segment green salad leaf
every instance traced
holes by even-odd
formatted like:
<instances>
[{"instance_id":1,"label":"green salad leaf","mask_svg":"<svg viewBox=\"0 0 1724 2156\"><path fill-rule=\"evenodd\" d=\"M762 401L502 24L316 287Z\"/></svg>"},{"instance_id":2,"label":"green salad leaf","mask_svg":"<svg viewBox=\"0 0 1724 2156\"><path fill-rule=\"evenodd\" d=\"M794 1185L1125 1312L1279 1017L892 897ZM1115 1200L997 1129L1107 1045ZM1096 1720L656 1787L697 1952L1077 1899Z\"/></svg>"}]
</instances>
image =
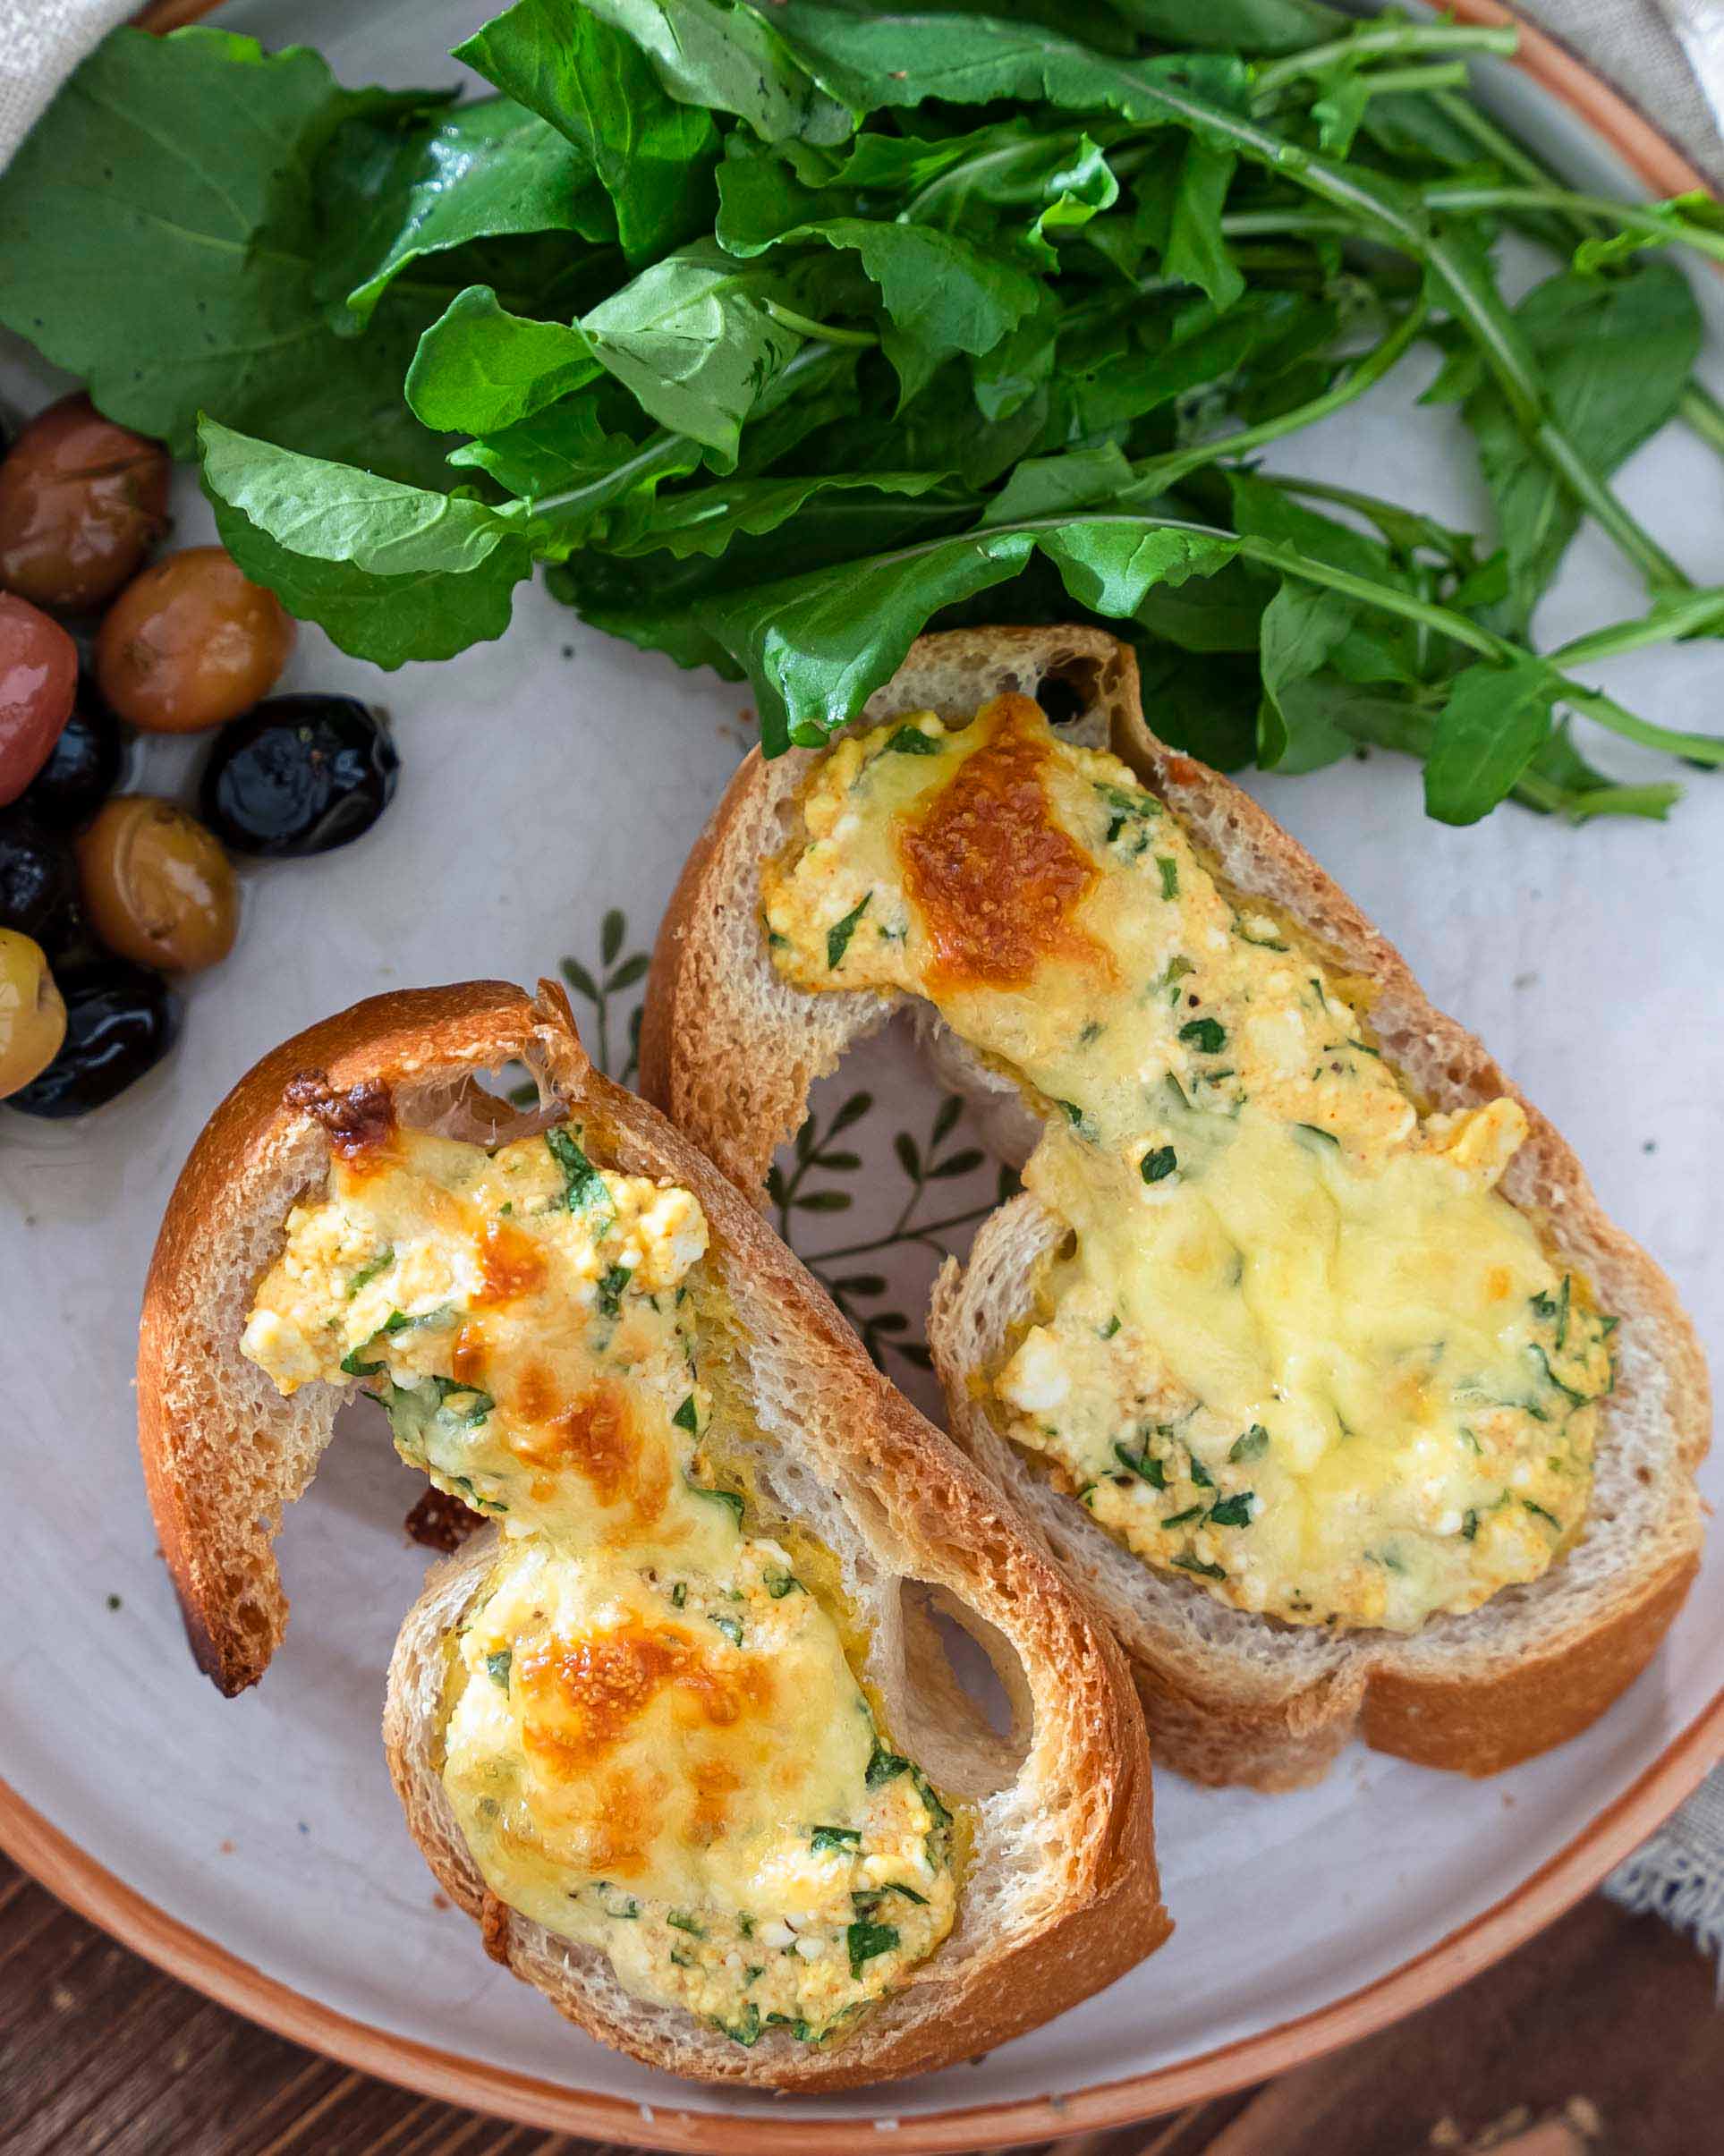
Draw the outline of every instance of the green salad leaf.
<instances>
[{"instance_id":1,"label":"green salad leaf","mask_svg":"<svg viewBox=\"0 0 1724 2156\"><path fill-rule=\"evenodd\" d=\"M930 624L1100 619L1132 642L1161 734L1217 764L1309 773L1366 747L1421 761L1432 817L1470 823L1506 798L1571 819L1669 813L1673 783L1618 780L1594 757L1608 734L1703 766L1724 762L1724 742L1639 717L1595 685L1596 663L1654 644L1724 634L1724 593L1699 586L1615 487L1626 458L1665 427L1688 427L1695 457L1724 454L1724 407L1694 379L1701 318L1673 250L1724 259L1724 216L1703 198L1647 207L1573 192L1473 100L1466 66L1512 48L1512 28L1341 14L1315 0L931 0L894 10L858 0L516 0L458 49L497 95L344 89L318 56L212 30L114 36L74 74L0 183L0 318L87 378L101 408L192 454L235 559L351 651L388 666L451 655L506 626L516 585L534 572L594 626L752 684L767 748L816 743L854 715ZM1476 532L1333 474L1323 422L1425 366L1423 426L1449 429L1484 481ZM1533 624L1577 533L1590 527L1645 586L1631 616L1541 651Z\"/></svg>"}]
</instances>

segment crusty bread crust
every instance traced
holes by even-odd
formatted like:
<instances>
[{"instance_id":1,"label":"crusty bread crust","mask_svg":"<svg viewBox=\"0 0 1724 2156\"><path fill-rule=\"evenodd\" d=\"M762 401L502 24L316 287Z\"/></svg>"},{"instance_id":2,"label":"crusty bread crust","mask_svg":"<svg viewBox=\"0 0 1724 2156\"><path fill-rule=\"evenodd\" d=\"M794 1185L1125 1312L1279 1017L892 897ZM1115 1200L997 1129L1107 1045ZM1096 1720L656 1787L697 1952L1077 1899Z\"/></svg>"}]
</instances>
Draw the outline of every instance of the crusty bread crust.
<instances>
[{"instance_id":1,"label":"crusty bread crust","mask_svg":"<svg viewBox=\"0 0 1724 2156\"><path fill-rule=\"evenodd\" d=\"M1433 1109L1462 1108L1507 1092L1526 1108L1531 1130L1502 1186L1621 1320L1618 1385L1602 1417L1593 1503L1581 1543L1538 1583L1502 1592L1469 1617L1435 1618L1409 1638L1364 1631L1334 1637L1238 1613L1133 1558L1006 1440L987 1408L985 1379L1029 1313L1036 1265L1059 1228L1032 1198L1019 1198L984 1221L965 1269L948 1264L935 1289L929 1332L958 1442L1034 1521L1070 1578L1095 1600L1133 1659L1159 1760L1202 1780L1287 1787L1319 1778L1349 1736L1431 1766L1490 1774L1577 1735L1635 1679L1669 1628L1697 1567L1703 1521L1693 1474L1709 1443L1711 1411L1704 1359L1672 1287L1651 1259L1606 1218L1574 1153L1469 1032L1431 1005L1398 954L1296 843L1230 781L1157 740L1141 712L1135 660L1127 647L1097 629L965 630L921 639L855 723L870 726L918 707L960 717L1006 689L1034 694L1051 679L1083 707L1071 731L1108 743L1174 811L1235 893L1277 907L1338 972L1369 983L1370 1019L1386 1057ZM759 864L794 831L797 794L815 751L745 760L689 861L659 932L642 1031L642 1087L743 1187L757 1196L773 1152L803 1122L810 1083L891 1012L892 999L866 992L813 995L791 988L772 966L759 924ZM947 1078L976 1099L1006 1157L1022 1160L1035 1133L1016 1095L921 1009L916 1014Z\"/></svg>"},{"instance_id":2,"label":"crusty bread crust","mask_svg":"<svg viewBox=\"0 0 1724 2156\"><path fill-rule=\"evenodd\" d=\"M674 1177L701 1200L763 1433L754 1467L768 1508L803 1521L832 1549L870 1634L866 1675L884 1697L888 1727L939 1785L972 1800L976 1825L954 1931L907 1984L831 2048L806 2047L776 2028L746 2050L684 2011L648 2007L621 1990L602 1956L552 1936L488 1897L447 1804L438 1771L446 1642L496 1551L487 1536L437 1569L403 1630L392 1667L385 1737L410 1828L449 1895L480 1921L486 1946L583 2029L650 2063L702 2078L799 2088L837 2087L941 2067L1039 2024L1119 1975L1168 1936L1154 1856L1148 1747L1124 1659L997 1490L876 1371L828 1299L747 1202L653 1110L592 1070L561 989L489 982L374 998L288 1042L240 1082L198 1142L170 1205L146 1290L139 1371L140 1435L152 1504L198 1659L225 1692L256 1682L279 1640L287 1611L271 1543L282 1508L308 1481L345 1388L311 1385L282 1402L238 1353L255 1279L279 1247L286 1210L327 1169L328 1140L314 1117L283 1098L291 1080L321 1071L336 1094L375 1082L390 1088L403 1119L488 1140L531 1125L481 1085L485 1074L516 1058L533 1070L548 1109L581 1117L596 1157L627 1172ZM956 1688L914 1598L932 1593L998 1656L1016 1724L1005 1739L989 1729Z\"/></svg>"}]
</instances>

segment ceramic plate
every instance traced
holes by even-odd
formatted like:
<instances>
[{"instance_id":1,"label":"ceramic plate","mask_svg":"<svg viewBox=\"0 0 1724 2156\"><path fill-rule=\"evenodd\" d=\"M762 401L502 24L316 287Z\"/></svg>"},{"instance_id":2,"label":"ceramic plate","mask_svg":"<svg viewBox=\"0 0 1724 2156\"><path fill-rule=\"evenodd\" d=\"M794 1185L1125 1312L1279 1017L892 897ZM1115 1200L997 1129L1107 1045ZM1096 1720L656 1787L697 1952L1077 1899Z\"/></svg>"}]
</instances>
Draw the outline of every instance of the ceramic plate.
<instances>
[{"instance_id":1,"label":"ceramic plate","mask_svg":"<svg viewBox=\"0 0 1724 2156\"><path fill-rule=\"evenodd\" d=\"M1582 1740L1497 1780L1473 1786L1355 1748L1318 1790L1272 1798L1158 1780L1158 1831L1176 1936L1153 1960L1074 2012L979 2061L884 2092L780 2102L685 2088L595 2046L485 1958L471 1923L445 1905L401 1824L377 1734L386 1655L425 1566L401 1524L419 1487L359 1408L280 1543L294 1618L266 1685L224 1702L192 1668L152 1532L132 1445L132 1361L139 1287L163 1204L191 1139L227 1086L283 1035L372 990L483 973L527 980L564 963L591 1048L626 1077L646 948L679 864L751 734L737 691L590 632L540 592L525 592L504 641L386 679L302 633L290 683L380 697L393 712L405 766L395 806L366 841L322 862L248 870L239 949L192 994L182 1047L152 1078L91 1120L57 1128L0 1114L0 1270L11 1517L0 1597L0 1838L78 1905L222 1999L361 2065L495 2109L614 2138L692 2147L972 2147L1139 2115L1272 2070L1383 2021L1460 1980L1589 1887L1724 1749L1714 1695L1724 1672L1724 1547L1715 1549L1654 1668ZM1724 1329L1719 952L1724 946L1724 780L1700 773L1668 828L1607 821L1580 833L1507 809L1471 832L1424 821L1415 769L1385 759L1296 781L1250 782L1404 949L1436 1000L1478 1031L1578 1146L1610 1211L1666 1265L1714 1343ZM891 1035L856 1055L816 1102L821 1120L866 1093L843 1142L866 1167L803 1171L785 1218L902 1381L931 1404L910 1348L938 1244L961 1243L994 1187L964 1122L930 1142L940 1096ZM1483 530L1471 452L1439 414L1406 420L1412 378L1295 443L1301 466ZM221 18L273 40L316 44L347 81L447 81L447 49L483 13L477 0L246 0ZM1620 488L1699 579L1724 581L1720 464L1675 431L1628 466ZM1582 184L1631 188L1634 173L1550 92L1502 66L1488 81L1497 107ZM1701 643L1599 669L1639 708L1687 726L1717 726L1717 646ZM1640 594L1605 546L1583 539L1540 624L1550 641L1639 609ZM1669 155L1584 75L1575 80L1641 166ZM0 390L28 411L60 386L14 347ZM132 784L177 784L175 753L158 743ZM208 535L194 487L181 482L180 538ZM919 1177L907 1175L897 1133L915 1139Z\"/></svg>"}]
</instances>

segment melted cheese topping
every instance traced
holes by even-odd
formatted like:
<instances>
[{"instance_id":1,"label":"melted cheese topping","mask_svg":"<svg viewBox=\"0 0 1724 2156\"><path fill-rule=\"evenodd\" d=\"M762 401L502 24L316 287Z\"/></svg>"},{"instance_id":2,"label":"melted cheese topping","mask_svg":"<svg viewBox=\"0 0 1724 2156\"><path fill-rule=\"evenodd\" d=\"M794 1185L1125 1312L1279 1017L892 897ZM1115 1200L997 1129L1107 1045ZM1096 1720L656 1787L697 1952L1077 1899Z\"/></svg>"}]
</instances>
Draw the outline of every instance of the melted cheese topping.
<instances>
[{"instance_id":1,"label":"melted cheese topping","mask_svg":"<svg viewBox=\"0 0 1724 2156\"><path fill-rule=\"evenodd\" d=\"M595 1168L569 1126L496 1151L403 1130L332 1160L327 1189L290 1213L283 1252L259 1286L242 1347L288 1394L305 1382L368 1379L386 1403L401 1454L514 1538L452 1642L446 1707L444 1784L482 1876L501 1900L563 1936L602 1949L635 1995L704 2015L746 2044L776 2022L820 2040L904 1979L950 1930L956 1899L948 1812L915 1767L884 1746L846 1657L842 1626L779 1543L744 1532L749 1500L715 1478L735 1402L718 1328L701 1328L706 1219L686 1190Z\"/></svg>"},{"instance_id":2,"label":"melted cheese topping","mask_svg":"<svg viewBox=\"0 0 1724 2156\"><path fill-rule=\"evenodd\" d=\"M1337 978L1271 916L1237 908L1203 865L1179 821L1112 756L1060 741L1031 700L1007 695L952 731L927 713L845 740L817 764L803 799L803 834L762 872L765 921L775 963L803 988L914 993L1025 1090L1047 1125L1023 1180L1073 1235L1038 1282L1037 1317L991 1381L1008 1428L1129 1548L1238 1607L1295 1622L1413 1629L1435 1612L1473 1609L1504 1585L1537 1577L1580 1532L1589 1498L1597 1400L1612 1383L1607 1320L1494 1186L1527 1128L1514 1100L1423 1119Z\"/></svg>"}]
</instances>

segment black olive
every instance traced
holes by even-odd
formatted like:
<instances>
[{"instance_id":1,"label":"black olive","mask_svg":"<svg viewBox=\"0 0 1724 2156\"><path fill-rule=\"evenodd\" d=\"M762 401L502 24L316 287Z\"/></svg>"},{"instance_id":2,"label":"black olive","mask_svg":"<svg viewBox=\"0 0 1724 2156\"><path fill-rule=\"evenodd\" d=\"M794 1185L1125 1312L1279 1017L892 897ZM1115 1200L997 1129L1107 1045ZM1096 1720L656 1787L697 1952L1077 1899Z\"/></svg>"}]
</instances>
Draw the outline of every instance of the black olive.
<instances>
[{"instance_id":1,"label":"black olive","mask_svg":"<svg viewBox=\"0 0 1724 2156\"><path fill-rule=\"evenodd\" d=\"M21 799L42 822L60 829L69 829L89 818L115 787L124 753L119 722L80 684L79 700L47 760Z\"/></svg>"},{"instance_id":2,"label":"black olive","mask_svg":"<svg viewBox=\"0 0 1724 2156\"><path fill-rule=\"evenodd\" d=\"M353 697L307 692L268 699L222 729L202 773L199 796L200 819L230 849L270 857L304 856L326 852L359 837L378 819L394 794L400 761L381 717Z\"/></svg>"},{"instance_id":3,"label":"black olive","mask_svg":"<svg viewBox=\"0 0 1724 2156\"><path fill-rule=\"evenodd\" d=\"M0 926L29 936L47 947L52 924L74 905L77 887L75 866L70 847L61 836L48 830L21 803L0 813Z\"/></svg>"},{"instance_id":4,"label":"black olive","mask_svg":"<svg viewBox=\"0 0 1724 2156\"><path fill-rule=\"evenodd\" d=\"M56 977L68 1014L65 1038L58 1055L37 1078L5 1099L3 1106L43 1118L67 1120L106 1104L152 1068L169 1050L180 1027L181 1004L160 975L121 959L110 958Z\"/></svg>"}]
</instances>

